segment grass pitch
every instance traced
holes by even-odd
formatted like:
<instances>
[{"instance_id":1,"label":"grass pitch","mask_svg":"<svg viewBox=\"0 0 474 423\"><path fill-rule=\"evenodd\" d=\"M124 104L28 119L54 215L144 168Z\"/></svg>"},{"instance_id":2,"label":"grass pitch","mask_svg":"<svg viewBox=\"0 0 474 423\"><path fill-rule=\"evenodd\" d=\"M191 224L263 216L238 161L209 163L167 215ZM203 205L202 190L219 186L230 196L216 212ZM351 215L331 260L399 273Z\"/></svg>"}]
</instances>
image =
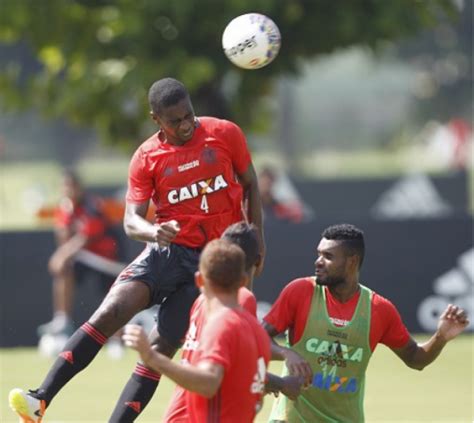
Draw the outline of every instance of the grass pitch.
<instances>
[{"instance_id":1,"label":"grass pitch","mask_svg":"<svg viewBox=\"0 0 474 423\"><path fill-rule=\"evenodd\" d=\"M365 409L367 422L472 422L474 418L474 371L474 335L464 335L449 344L436 362L421 372L408 369L390 350L380 345L375 352L370 363L366 384ZM56 398L48 409L44 423L78 422L85 423L106 422L125 383L134 367L137 355L129 349L124 358L116 361L110 359L105 352L101 352L88 368L71 381ZM4 423L18 422L18 417L8 408L7 399L9 390L14 387L29 388L37 388L53 361L39 356L35 349L30 348L0 349L0 421ZM138 421L143 422L160 422L171 395L173 384L164 377L155 396ZM264 408L257 418L255 422L266 422L271 406L272 398L267 395ZM280 369L280 363L272 363L271 370L277 374Z\"/></svg>"}]
</instances>

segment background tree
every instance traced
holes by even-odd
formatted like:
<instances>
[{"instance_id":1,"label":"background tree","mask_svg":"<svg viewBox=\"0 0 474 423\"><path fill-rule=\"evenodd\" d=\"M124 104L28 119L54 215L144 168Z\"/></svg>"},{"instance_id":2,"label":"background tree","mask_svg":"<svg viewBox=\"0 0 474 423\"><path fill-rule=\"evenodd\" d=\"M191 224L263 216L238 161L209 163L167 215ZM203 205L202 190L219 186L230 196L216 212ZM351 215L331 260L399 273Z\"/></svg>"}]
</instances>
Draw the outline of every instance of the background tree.
<instances>
[{"instance_id":1,"label":"background tree","mask_svg":"<svg viewBox=\"0 0 474 423\"><path fill-rule=\"evenodd\" d=\"M445 122L454 117L460 117L468 121L472 120L473 110L472 94L473 74L473 63L472 59L473 45L473 1L464 1L459 3L462 8L462 12L456 20L441 18L434 30L425 29L416 39L400 43L398 50L399 57L405 61L409 61L418 71L420 88L417 93L418 102L414 106L413 118L423 121L433 119Z\"/></svg>"},{"instance_id":2,"label":"background tree","mask_svg":"<svg viewBox=\"0 0 474 423\"><path fill-rule=\"evenodd\" d=\"M0 90L3 107L11 109L36 108L53 117L62 116L75 123L95 128L103 140L131 147L150 131L146 98L146 90L153 81L164 76L172 76L184 81L191 92L198 113L233 118L245 127L259 128L265 120L259 100L268 92L275 77L282 74L298 72L299 61L349 45L366 45L376 49L380 42L414 34L421 28L435 23L440 14L452 16L456 13L452 0L415 1L411 0L384 1L376 0L289 0L285 1L263 0L181 0L177 1L135 0L3 0L0 4L0 42L21 48L36 59L33 64L20 55L9 55L0 68ZM226 25L234 16L252 11L263 13L271 17L279 26L283 41L280 56L271 66L257 71L245 71L235 68L224 56L221 46L221 34Z\"/></svg>"}]
</instances>

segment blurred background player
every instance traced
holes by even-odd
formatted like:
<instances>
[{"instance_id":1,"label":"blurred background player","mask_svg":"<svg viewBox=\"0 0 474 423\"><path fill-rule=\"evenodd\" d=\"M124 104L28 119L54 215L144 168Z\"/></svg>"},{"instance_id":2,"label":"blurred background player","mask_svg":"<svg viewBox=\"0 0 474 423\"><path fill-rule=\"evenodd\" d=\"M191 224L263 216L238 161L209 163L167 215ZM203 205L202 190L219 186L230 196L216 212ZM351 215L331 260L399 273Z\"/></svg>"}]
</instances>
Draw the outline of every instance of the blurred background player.
<instances>
[{"instance_id":1,"label":"blurred background player","mask_svg":"<svg viewBox=\"0 0 474 423\"><path fill-rule=\"evenodd\" d=\"M365 374L369 360L378 343L385 344L411 368L421 370L436 359L446 344L462 332L468 324L466 311L450 304L439 318L438 330L427 342L419 344L409 334L396 308L391 302L359 283L359 273L364 257L365 246L363 232L353 225L342 224L325 228L318 246L315 266L316 276L297 279L286 286L269 312L264 318L264 326L269 335L273 337L288 330L288 347L273 345L273 349L285 361L284 373L303 375L311 385L294 402L281 395L275 401L270 418L271 423L287 423L324 421L329 422L364 422L363 405Z\"/></svg>"},{"instance_id":2,"label":"blurred background player","mask_svg":"<svg viewBox=\"0 0 474 423\"><path fill-rule=\"evenodd\" d=\"M50 322L40 325L37 331L40 338L40 351L49 355L58 353L75 330L73 319L74 302L76 285L85 280L93 281L102 297L108 292L115 278L125 266L118 262L119 243L116 230L106 216L103 209L104 200L86 192L76 172L71 169L64 169L62 177L62 197L58 206L54 211L54 230L57 247L49 259L48 269L52 277L52 290L53 318ZM112 356L121 356L121 344L119 336L111 339L108 350Z\"/></svg>"},{"instance_id":3,"label":"blurred background player","mask_svg":"<svg viewBox=\"0 0 474 423\"><path fill-rule=\"evenodd\" d=\"M189 422L223 421L245 423L253 422L256 414L261 408L266 375L266 370L270 357L270 341L267 335L254 316L239 306L238 290L246 284L245 255L239 247L225 240L212 240L203 250L195 283L201 288L204 298L203 303L206 313L206 324L195 340L197 346L188 363L177 363L153 350L140 326L126 326L124 337L125 344L139 351L142 360L148 367L167 376L186 390L186 402L188 409Z\"/></svg>"},{"instance_id":4,"label":"blurred background player","mask_svg":"<svg viewBox=\"0 0 474 423\"><path fill-rule=\"evenodd\" d=\"M290 223L300 223L310 221L313 217L314 213L299 197L298 193L289 178L285 175L269 166L264 166L260 171L258 175L258 180L259 188L265 220L266 222L277 221L284 221Z\"/></svg>"},{"instance_id":5,"label":"blurred background player","mask_svg":"<svg viewBox=\"0 0 474 423\"><path fill-rule=\"evenodd\" d=\"M12 390L9 397L10 405L22 418L38 421L53 398L74 376L88 366L109 338L139 312L155 304L160 304L156 327L151 333L152 343L158 352L173 357L182 342L189 323L189 311L199 292L195 285L194 276L202 249L209 241L220 236L227 226L242 219L242 206L244 197L248 206L248 219L259 227L260 271L265 251L262 224L262 215L257 179L243 132L233 122L209 117L196 118L188 91L182 83L172 78L165 78L154 82L149 91L150 116L161 129L141 145L134 154L130 163L124 222L125 231L130 238L147 243L146 248L120 275L96 312L72 335L39 388L28 392L17 389ZM140 410L129 398L140 397L144 407L157 389L161 374L138 364L123 391L110 420L116 422L133 421L134 416L124 417L131 411ZM145 219L151 200L156 208L156 221L152 223Z\"/></svg>"}]
</instances>

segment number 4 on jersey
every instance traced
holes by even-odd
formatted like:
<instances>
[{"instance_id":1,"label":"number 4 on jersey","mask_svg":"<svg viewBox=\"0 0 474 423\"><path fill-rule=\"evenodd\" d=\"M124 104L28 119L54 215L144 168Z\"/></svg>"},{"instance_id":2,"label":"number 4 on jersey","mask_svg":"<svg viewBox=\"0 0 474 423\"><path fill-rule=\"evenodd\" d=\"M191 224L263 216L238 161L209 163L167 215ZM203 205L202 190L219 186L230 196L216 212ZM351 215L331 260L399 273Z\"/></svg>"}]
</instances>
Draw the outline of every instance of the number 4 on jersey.
<instances>
[{"instance_id":1,"label":"number 4 on jersey","mask_svg":"<svg viewBox=\"0 0 474 423\"><path fill-rule=\"evenodd\" d=\"M200 205L201 210L204 210L205 213L209 213L209 207L206 194L205 196L204 194L202 197L201 203L201 207Z\"/></svg>"}]
</instances>

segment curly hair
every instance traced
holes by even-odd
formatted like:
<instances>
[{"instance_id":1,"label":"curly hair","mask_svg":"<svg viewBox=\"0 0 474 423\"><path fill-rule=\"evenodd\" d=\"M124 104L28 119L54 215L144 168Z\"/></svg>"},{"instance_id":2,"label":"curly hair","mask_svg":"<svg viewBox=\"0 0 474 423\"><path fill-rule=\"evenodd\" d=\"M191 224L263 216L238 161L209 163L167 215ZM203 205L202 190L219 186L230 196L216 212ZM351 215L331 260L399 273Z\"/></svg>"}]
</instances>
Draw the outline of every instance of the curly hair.
<instances>
[{"instance_id":1,"label":"curly hair","mask_svg":"<svg viewBox=\"0 0 474 423\"><path fill-rule=\"evenodd\" d=\"M365 250L364 234L362 230L351 224L343 223L345 224L338 224L327 227L322 233L322 237L331 240L340 241L346 250L348 255L357 255L359 258L359 267L361 267L364 258Z\"/></svg>"}]
</instances>

